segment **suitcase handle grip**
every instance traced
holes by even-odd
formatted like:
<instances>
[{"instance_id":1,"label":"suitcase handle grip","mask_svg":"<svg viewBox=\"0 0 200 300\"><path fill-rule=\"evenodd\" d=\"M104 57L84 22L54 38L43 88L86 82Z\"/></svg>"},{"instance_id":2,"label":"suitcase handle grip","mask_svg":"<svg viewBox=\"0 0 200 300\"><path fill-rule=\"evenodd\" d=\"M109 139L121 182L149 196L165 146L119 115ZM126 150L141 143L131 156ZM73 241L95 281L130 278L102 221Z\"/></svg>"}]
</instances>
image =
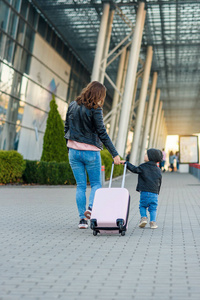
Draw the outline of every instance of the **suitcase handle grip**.
<instances>
[{"instance_id":1,"label":"suitcase handle grip","mask_svg":"<svg viewBox=\"0 0 200 300\"><path fill-rule=\"evenodd\" d=\"M125 181L125 177L126 173L127 164L125 161L124 165L123 176L122 181L121 188L124 188ZM113 174L114 168L114 162L112 162L111 175L110 174L109 188L111 188Z\"/></svg>"}]
</instances>

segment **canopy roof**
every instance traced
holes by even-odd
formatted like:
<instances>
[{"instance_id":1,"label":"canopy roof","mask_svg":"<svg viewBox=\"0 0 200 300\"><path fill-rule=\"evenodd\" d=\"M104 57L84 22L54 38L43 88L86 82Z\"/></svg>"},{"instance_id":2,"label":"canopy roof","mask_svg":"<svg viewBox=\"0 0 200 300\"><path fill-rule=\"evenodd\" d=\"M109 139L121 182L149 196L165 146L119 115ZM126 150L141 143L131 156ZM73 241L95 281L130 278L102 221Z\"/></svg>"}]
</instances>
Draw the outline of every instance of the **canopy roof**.
<instances>
[{"instance_id":1,"label":"canopy roof","mask_svg":"<svg viewBox=\"0 0 200 300\"><path fill-rule=\"evenodd\" d=\"M145 60L147 46L152 44L154 53L152 67L152 72L158 71L158 80L157 87L161 89L161 99L163 103L168 134L190 134L200 132L200 62L200 2L189 0L146 0L146 6L147 12L140 56ZM93 64L103 5L105 1L101 0L32 0L55 28L62 37L71 47L90 72L92 71ZM122 39L130 33L135 23L138 4L138 1L124 0L118 0L114 1L108 1L115 10L110 47L110 49L114 48ZM115 83L118 64L118 59L109 66L107 72Z\"/></svg>"}]
</instances>

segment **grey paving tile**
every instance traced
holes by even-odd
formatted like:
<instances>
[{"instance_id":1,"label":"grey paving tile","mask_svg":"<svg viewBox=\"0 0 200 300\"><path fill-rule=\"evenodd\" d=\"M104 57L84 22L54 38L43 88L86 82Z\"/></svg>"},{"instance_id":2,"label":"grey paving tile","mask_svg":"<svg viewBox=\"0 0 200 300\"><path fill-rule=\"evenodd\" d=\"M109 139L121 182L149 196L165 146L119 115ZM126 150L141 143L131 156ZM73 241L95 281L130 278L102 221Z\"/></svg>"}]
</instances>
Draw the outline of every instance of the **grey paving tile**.
<instances>
[{"instance_id":1,"label":"grey paving tile","mask_svg":"<svg viewBox=\"0 0 200 300\"><path fill-rule=\"evenodd\" d=\"M156 230L150 230L149 225L144 229L137 228L140 217L138 208L139 194L135 190L137 177L131 174L127 174L126 185L132 196L128 231L125 237L108 235L93 237L91 230L77 230L78 218L75 200L75 189L70 187L36 187L32 188L16 187L0 187L0 208L1 212L0 225L0 242L1 246L0 265L0 300L48 300L59 299L82 300L86 299L115 300L122 299L147 300L180 300L199 300L200 288L200 254L199 250L200 242L199 228L200 222L200 187L196 178L187 174L172 174L166 173L163 177L163 184L159 200L157 224L160 227ZM112 186L119 186L120 180L115 180Z\"/></svg>"}]
</instances>

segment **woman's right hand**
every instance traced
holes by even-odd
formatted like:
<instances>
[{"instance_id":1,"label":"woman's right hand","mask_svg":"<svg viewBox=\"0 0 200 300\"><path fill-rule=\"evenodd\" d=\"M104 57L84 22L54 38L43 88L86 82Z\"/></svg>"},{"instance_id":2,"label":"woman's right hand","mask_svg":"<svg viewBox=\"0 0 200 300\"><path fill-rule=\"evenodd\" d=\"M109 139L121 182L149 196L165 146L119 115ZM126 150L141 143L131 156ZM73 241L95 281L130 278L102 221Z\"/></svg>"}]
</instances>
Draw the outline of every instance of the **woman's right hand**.
<instances>
[{"instance_id":1,"label":"woman's right hand","mask_svg":"<svg viewBox=\"0 0 200 300\"><path fill-rule=\"evenodd\" d=\"M113 158L114 162L115 165L119 165L121 161L120 157L118 154L117 156Z\"/></svg>"}]
</instances>

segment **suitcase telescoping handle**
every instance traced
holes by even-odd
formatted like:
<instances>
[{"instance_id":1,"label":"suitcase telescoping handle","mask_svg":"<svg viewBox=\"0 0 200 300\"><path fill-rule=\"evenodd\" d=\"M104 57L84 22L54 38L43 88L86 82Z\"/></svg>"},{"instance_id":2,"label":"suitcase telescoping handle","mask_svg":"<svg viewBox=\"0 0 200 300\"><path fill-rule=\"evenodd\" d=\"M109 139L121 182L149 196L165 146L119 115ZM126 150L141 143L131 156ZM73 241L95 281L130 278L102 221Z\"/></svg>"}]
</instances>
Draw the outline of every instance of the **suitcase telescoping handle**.
<instances>
[{"instance_id":1,"label":"suitcase telescoping handle","mask_svg":"<svg viewBox=\"0 0 200 300\"><path fill-rule=\"evenodd\" d=\"M127 164L125 161L124 166L123 175L121 188L124 188L125 181L125 177L126 173ZM113 174L114 168L114 162L112 162L111 174L109 184L109 188L111 188Z\"/></svg>"}]
</instances>

